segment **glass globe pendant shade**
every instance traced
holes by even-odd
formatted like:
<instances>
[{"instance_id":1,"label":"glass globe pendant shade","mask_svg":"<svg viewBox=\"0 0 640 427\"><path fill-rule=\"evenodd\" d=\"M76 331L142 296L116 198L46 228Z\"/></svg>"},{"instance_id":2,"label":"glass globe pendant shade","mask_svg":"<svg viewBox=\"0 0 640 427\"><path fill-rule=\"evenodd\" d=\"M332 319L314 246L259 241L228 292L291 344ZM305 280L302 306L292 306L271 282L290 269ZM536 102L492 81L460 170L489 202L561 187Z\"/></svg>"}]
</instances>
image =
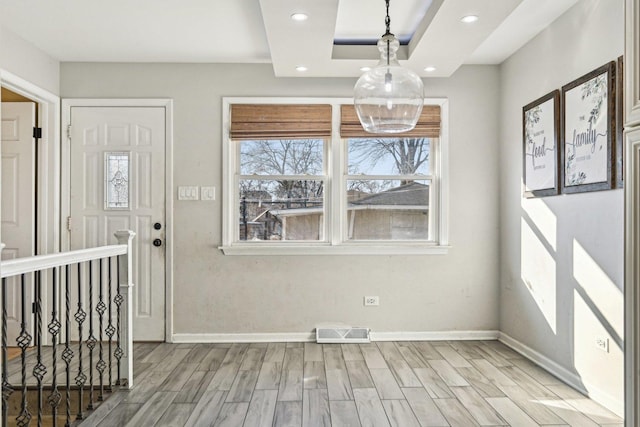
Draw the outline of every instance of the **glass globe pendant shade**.
<instances>
[{"instance_id":1,"label":"glass globe pendant shade","mask_svg":"<svg viewBox=\"0 0 640 427\"><path fill-rule=\"evenodd\" d=\"M378 42L378 48L381 53L381 58L377 66L366 72L358 79L354 88L354 101L356 112L365 131L373 133L398 133L412 130L419 119L424 101L423 83L419 76L410 70L400 66L397 60L396 54L400 44L393 34L387 33Z\"/></svg>"}]
</instances>

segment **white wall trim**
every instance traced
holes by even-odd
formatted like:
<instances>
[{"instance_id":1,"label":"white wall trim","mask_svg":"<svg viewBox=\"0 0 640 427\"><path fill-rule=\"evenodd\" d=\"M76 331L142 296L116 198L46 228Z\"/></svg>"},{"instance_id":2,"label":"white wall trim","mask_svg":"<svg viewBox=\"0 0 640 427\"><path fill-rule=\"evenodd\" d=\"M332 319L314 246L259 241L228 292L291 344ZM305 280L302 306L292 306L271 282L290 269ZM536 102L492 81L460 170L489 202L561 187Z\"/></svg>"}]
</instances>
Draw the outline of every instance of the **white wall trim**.
<instances>
[{"instance_id":1,"label":"white wall trim","mask_svg":"<svg viewBox=\"0 0 640 427\"><path fill-rule=\"evenodd\" d=\"M172 343L243 343L266 342L310 342L315 341L315 333L309 332L302 332L300 333L239 333L235 334L231 333L227 334L223 333L218 334L214 333L192 334L173 334Z\"/></svg>"},{"instance_id":2,"label":"white wall trim","mask_svg":"<svg viewBox=\"0 0 640 427\"><path fill-rule=\"evenodd\" d=\"M633 128L626 128L624 132L625 154L625 273L624 299L625 303L625 398L627 404L625 418L630 426L640 426L640 409L637 404L640 394L640 288L640 269L637 264L640 254L640 200L638 194L640 187L640 126Z\"/></svg>"},{"instance_id":3,"label":"white wall trim","mask_svg":"<svg viewBox=\"0 0 640 427\"><path fill-rule=\"evenodd\" d=\"M417 245L407 244L403 246L397 245L378 246L371 244L362 244L362 245L346 243L341 245L331 245L327 244L309 245L299 244L301 245L271 244L267 243L261 244L256 244L248 243L240 245L230 246L222 246L218 248L226 255L251 256L271 256L294 255L298 256L307 255L319 256L326 255L332 256L341 255L369 255L373 256L398 255L446 255L451 246L431 245Z\"/></svg>"},{"instance_id":4,"label":"white wall trim","mask_svg":"<svg viewBox=\"0 0 640 427\"><path fill-rule=\"evenodd\" d=\"M615 398L609 394L604 392L599 388L584 382L579 375L567 369L546 356L523 343L500 331L498 340L514 350L558 378L565 383L613 412L620 417L624 417L624 401Z\"/></svg>"},{"instance_id":5,"label":"white wall trim","mask_svg":"<svg viewBox=\"0 0 640 427\"><path fill-rule=\"evenodd\" d=\"M407 332L403 331L399 332L371 332L370 334L372 341L423 341L472 340L496 340L499 335L499 331L495 330L465 331L411 331Z\"/></svg>"},{"instance_id":6,"label":"white wall trim","mask_svg":"<svg viewBox=\"0 0 640 427\"><path fill-rule=\"evenodd\" d=\"M584 394L589 393L584 387L581 380L577 374L568 370L543 354L526 345L506 334L502 332L499 335L498 340L535 363L574 388Z\"/></svg>"},{"instance_id":7,"label":"white wall trim","mask_svg":"<svg viewBox=\"0 0 640 427\"><path fill-rule=\"evenodd\" d=\"M624 68L624 82L625 86L624 97L625 100L624 105L625 112L624 116L625 128L629 128L640 124L640 73L638 72L640 68L640 54L638 54L640 47L640 4L635 0L626 0L625 5L625 45Z\"/></svg>"},{"instance_id":8,"label":"white wall trim","mask_svg":"<svg viewBox=\"0 0 640 427\"><path fill-rule=\"evenodd\" d=\"M173 100L165 98L96 99L62 99L62 121L64 130L70 121L71 107L78 106L88 107L92 106L99 107L163 107L165 111L165 220L165 302L165 341L172 342L173 335L173 253L174 249L173 238ZM70 157L70 151L68 143L63 145L61 158L63 167L62 182L62 200L67 201L61 206L62 218L66 218L69 214L70 208L70 175L69 171ZM62 250L69 250L69 233L65 231L62 235ZM64 135L64 140L68 142L68 135Z\"/></svg>"},{"instance_id":9,"label":"white wall trim","mask_svg":"<svg viewBox=\"0 0 640 427\"><path fill-rule=\"evenodd\" d=\"M2 80L2 84L4 87L31 99L36 98L53 103L59 102L60 98L56 95L6 70L0 70Z\"/></svg>"},{"instance_id":10,"label":"white wall trim","mask_svg":"<svg viewBox=\"0 0 640 427\"><path fill-rule=\"evenodd\" d=\"M0 70L0 85L39 104L39 121L37 125L43 129L43 136L37 148L39 170L44 173L39 174L38 189L38 228L39 232L36 250L38 254L45 254L60 251L60 184L59 180L60 168L59 156L60 152L60 134L59 130L60 114L60 98L53 94L5 70Z\"/></svg>"},{"instance_id":11,"label":"white wall trim","mask_svg":"<svg viewBox=\"0 0 640 427\"><path fill-rule=\"evenodd\" d=\"M36 217L38 234L35 250L37 254L48 254L60 252L60 196L61 192L60 181L60 98L56 95L4 69L0 69L0 85L37 103L39 112L37 126L42 128L42 137L36 147L36 154L38 161L38 180L36 184L38 190L37 209ZM44 276L43 281L44 292L43 297L43 313L50 313L48 294L50 288L48 278ZM49 336L45 334L43 341L45 345L49 343Z\"/></svg>"},{"instance_id":12,"label":"white wall trim","mask_svg":"<svg viewBox=\"0 0 640 427\"><path fill-rule=\"evenodd\" d=\"M210 334L206 333L200 334L174 334L171 342L178 343L196 343L271 342L315 342L315 332L294 332L292 333L248 333ZM455 340L494 340L498 338L500 332L492 330L485 331L428 331L406 332L371 332L370 336L372 341L432 341Z\"/></svg>"}]
</instances>

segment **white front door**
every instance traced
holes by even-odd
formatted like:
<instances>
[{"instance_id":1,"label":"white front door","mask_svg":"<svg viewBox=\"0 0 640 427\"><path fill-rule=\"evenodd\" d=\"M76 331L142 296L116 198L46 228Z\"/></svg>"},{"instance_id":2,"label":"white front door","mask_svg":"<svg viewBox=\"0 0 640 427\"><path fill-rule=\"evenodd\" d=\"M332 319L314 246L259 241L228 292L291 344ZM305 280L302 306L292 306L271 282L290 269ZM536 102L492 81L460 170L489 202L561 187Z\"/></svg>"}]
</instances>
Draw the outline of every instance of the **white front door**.
<instances>
[{"instance_id":1,"label":"white front door","mask_svg":"<svg viewBox=\"0 0 640 427\"><path fill-rule=\"evenodd\" d=\"M165 109L161 107L98 107L70 106L70 250L115 244L114 232L120 229L130 229L137 233L133 243L133 281L134 285L133 312L133 340L164 341L165 335L165 147Z\"/></svg>"},{"instance_id":2,"label":"white front door","mask_svg":"<svg viewBox=\"0 0 640 427\"><path fill-rule=\"evenodd\" d=\"M33 137L33 129L35 125L35 102L23 102L9 103L5 102L1 104L2 112L2 167L2 195L1 228L2 241L6 246L2 253L2 260L34 256L35 232L35 141ZM8 345L15 345L15 339L19 333L22 316L21 309L22 301L20 276L7 278L6 301L7 311ZM27 310L27 320L31 317L32 276L25 276L25 302ZM28 328L32 325L29 321Z\"/></svg>"}]
</instances>

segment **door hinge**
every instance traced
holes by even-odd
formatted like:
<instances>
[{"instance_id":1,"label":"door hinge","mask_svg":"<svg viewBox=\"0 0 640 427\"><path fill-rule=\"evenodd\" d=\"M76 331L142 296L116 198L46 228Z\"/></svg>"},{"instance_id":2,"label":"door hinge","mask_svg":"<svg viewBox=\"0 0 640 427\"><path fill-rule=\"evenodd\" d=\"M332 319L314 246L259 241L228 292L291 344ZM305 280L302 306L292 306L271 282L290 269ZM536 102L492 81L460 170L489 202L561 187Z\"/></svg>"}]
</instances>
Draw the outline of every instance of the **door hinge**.
<instances>
[{"instance_id":1,"label":"door hinge","mask_svg":"<svg viewBox=\"0 0 640 427\"><path fill-rule=\"evenodd\" d=\"M71 139L71 131L72 127L71 124L68 124L67 127L67 137L70 141Z\"/></svg>"},{"instance_id":2,"label":"door hinge","mask_svg":"<svg viewBox=\"0 0 640 427\"><path fill-rule=\"evenodd\" d=\"M68 232L69 231L71 231L71 216L68 216L67 219L66 224Z\"/></svg>"},{"instance_id":3,"label":"door hinge","mask_svg":"<svg viewBox=\"0 0 640 427\"><path fill-rule=\"evenodd\" d=\"M33 130L33 138L37 139L41 139L42 137L42 128L38 127L34 127Z\"/></svg>"}]
</instances>

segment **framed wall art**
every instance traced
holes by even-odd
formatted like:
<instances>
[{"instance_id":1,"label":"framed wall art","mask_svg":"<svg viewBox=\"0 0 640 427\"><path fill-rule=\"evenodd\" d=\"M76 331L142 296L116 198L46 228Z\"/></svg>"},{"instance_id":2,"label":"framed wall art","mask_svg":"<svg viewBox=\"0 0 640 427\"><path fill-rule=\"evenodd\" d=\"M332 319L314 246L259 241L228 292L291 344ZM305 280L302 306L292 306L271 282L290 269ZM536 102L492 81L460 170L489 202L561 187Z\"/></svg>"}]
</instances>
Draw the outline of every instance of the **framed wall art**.
<instances>
[{"instance_id":1,"label":"framed wall art","mask_svg":"<svg viewBox=\"0 0 640 427\"><path fill-rule=\"evenodd\" d=\"M561 188L563 193L576 193L612 189L615 182L614 176L615 146L615 92L614 83L615 63L612 61L562 87L561 170Z\"/></svg>"},{"instance_id":2,"label":"framed wall art","mask_svg":"<svg viewBox=\"0 0 640 427\"><path fill-rule=\"evenodd\" d=\"M559 101L560 95L559 91L555 90L523 107L523 169L524 197L538 197L554 195L559 193L558 174L558 148L559 120Z\"/></svg>"},{"instance_id":3,"label":"framed wall art","mask_svg":"<svg viewBox=\"0 0 640 427\"><path fill-rule=\"evenodd\" d=\"M616 84L615 82L616 92L615 96L616 102L616 111L615 115L616 119L615 128L616 128L615 151L615 176L616 188L624 188L624 145L623 141L624 119L624 59L622 55L617 59L616 72Z\"/></svg>"}]
</instances>

